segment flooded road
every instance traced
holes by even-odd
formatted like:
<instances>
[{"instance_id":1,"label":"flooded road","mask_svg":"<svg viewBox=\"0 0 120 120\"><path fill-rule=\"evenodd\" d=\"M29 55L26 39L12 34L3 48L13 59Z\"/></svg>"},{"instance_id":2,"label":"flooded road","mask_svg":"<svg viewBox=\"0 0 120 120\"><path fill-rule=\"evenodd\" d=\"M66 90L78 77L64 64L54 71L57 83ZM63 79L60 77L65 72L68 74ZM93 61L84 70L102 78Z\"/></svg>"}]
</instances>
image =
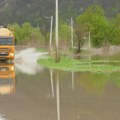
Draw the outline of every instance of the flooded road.
<instances>
[{"instance_id":1,"label":"flooded road","mask_svg":"<svg viewBox=\"0 0 120 120\"><path fill-rule=\"evenodd\" d=\"M120 118L119 114L120 108L120 76L119 72L105 73L80 72L66 71L61 71L44 68L37 64L30 66L28 63L21 67L23 63L18 62L11 66L7 65L1 65L1 73L5 73L3 78L2 74L0 74L0 80L5 80L9 78L11 81L5 82L0 82L0 91L4 91L0 93L0 120L115 120L119 120ZM9 73L9 77L7 76L5 77ZM11 68L12 72L9 71Z\"/></svg>"}]
</instances>

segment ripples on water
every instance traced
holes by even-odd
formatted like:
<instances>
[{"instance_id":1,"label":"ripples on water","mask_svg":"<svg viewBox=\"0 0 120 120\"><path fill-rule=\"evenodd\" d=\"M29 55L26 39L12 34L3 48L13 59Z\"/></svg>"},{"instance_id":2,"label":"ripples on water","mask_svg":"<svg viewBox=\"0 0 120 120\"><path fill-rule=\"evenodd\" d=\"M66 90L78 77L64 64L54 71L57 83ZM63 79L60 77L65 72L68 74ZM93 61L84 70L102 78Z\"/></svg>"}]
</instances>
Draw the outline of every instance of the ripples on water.
<instances>
[{"instance_id":1,"label":"ripples on water","mask_svg":"<svg viewBox=\"0 0 120 120\"><path fill-rule=\"evenodd\" d=\"M3 114L2 116L0 113L0 120L9 120L5 118Z\"/></svg>"}]
</instances>

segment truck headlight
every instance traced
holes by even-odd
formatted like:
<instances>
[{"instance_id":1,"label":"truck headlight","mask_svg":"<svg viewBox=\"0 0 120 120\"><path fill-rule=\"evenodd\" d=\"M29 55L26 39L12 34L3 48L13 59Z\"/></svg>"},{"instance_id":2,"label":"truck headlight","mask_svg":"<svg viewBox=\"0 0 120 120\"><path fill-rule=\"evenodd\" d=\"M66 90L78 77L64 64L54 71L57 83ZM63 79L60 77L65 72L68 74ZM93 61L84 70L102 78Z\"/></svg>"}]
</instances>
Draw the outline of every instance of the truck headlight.
<instances>
[{"instance_id":1,"label":"truck headlight","mask_svg":"<svg viewBox=\"0 0 120 120\"><path fill-rule=\"evenodd\" d=\"M10 53L10 56L14 56L14 53Z\"/></svg>"},{"instance_id":2,"label":"truck headlight","mask_svg":"<svg viewBox=\"0 0 120 120\"><path fill-rule=\"evenodd\" d=\"M12 66L11 68L12 72L14 70L14 66Z\"/></svg>"}]
</instances>

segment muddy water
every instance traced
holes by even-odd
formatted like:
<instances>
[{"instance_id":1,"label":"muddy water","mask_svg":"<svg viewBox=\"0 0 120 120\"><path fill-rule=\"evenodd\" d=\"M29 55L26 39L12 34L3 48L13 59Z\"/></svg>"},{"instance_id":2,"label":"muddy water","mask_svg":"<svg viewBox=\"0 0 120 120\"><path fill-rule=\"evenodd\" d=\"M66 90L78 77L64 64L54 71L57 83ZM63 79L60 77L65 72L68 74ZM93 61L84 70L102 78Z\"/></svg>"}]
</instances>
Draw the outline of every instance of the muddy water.
<instances>
[{"instance_id":1,"label":"muddy water","mask_svg":"<svg viewBox=\"0 0 120 120\"><path fill-rule=\"evenodd\" d=\"M32 68L28 63L24 69L17 67L22 65L22 63L15 63L15 77L14 92L9 93L0 95L0 120L115 120L120 120L119 112L120 110L120 76L119 72L111 73L100 73L84 72L60 71L49 69L44 68L38 65L37 64L37 68L32 66Z\"/></svg>"}]
</instances>

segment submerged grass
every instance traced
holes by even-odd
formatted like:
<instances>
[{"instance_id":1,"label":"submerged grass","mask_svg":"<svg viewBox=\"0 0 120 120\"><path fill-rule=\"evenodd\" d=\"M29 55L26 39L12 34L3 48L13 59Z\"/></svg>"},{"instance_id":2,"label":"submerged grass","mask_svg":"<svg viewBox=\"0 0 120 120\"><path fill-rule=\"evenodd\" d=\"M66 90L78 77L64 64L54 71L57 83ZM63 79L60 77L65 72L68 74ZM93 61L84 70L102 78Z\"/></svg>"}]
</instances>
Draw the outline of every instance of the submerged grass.
<instances>
[{"instance_id":1,"label":"submerged grass","mask_svg":"<svg viewBox=\"0 0 120 120\"><path fill-rule=\"evenodd\" d=\"M66 58L62 58L60 62L58 63L55 62L54 59L53 59L50 57L46 58L48 59L43 59L37 60L39 61L37 62L45 67L56 69L64 70L75 71L88 72L86 71L91 72L107 72L120 71L120 66L112 65L110 64L113 63L118 63L119 65L120 61L118 60L111 61L109 60L90 60L92 61L86 60L78 60Z\"/></svg>"}]
</instances>

